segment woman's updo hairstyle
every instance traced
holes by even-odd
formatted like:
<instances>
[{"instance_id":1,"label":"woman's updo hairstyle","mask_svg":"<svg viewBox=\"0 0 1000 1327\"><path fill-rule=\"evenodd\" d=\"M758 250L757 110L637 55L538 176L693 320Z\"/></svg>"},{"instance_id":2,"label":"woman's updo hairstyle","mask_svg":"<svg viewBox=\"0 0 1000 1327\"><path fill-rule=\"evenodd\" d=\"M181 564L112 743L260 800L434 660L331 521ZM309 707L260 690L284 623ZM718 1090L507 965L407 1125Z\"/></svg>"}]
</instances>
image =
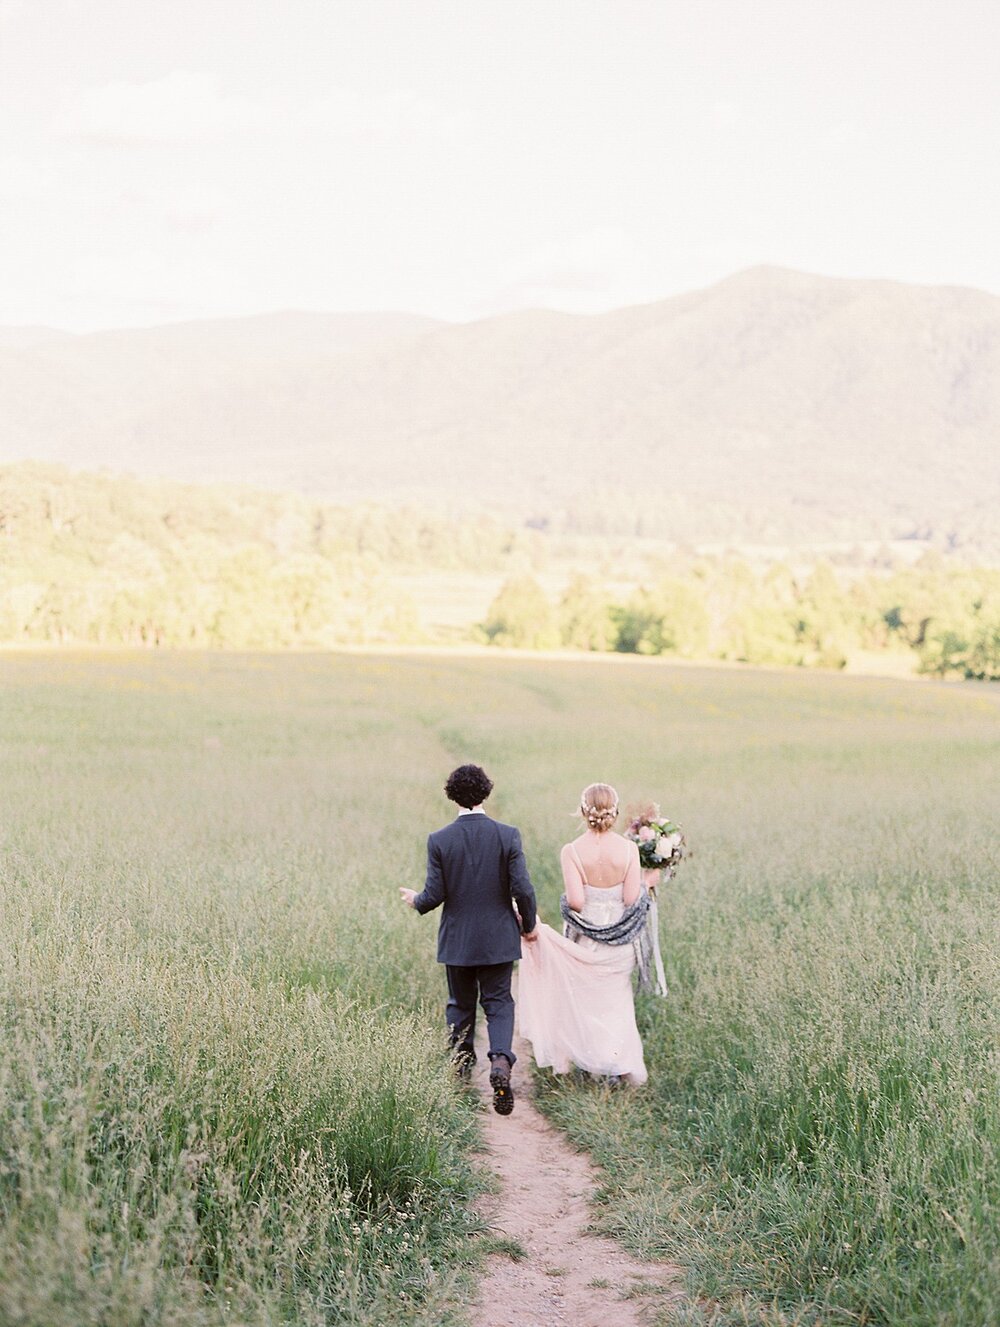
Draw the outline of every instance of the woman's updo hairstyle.
<instances>
[{"instance_id":1,"label":"woman's updo hairstyle","mask_svg":"<svg viewBox=\"0 0 1000 1327\"><path fill-rule=\"evenodd\" d=\"M594 783L585 788L581 794L580 813L589 827L596 832L602 833L611 829L618 817L618 796L614 788L604 783Z\"/></svg>"}]
</instances>

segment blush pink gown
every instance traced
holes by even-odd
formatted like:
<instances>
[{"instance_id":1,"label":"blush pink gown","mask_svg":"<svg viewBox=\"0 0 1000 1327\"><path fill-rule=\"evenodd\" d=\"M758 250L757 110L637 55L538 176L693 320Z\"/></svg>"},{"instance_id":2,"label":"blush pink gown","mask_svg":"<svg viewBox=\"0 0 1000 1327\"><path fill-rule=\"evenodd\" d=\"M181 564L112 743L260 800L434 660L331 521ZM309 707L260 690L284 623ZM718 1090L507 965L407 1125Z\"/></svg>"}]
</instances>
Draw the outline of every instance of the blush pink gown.
<instances>
[{"instance_id":1,"label":"blush pink gown","mask_svg":"<svg viewBox=\"0 0 1000 1327\"><path fill-rule=\"evenodd\" d=\"M612 946L582 938L575 943L541 922L537 941L523 944L518 982L517 1013L520 1034L531 1043L536 1064L553 1068L556 1073L567 1073L573 1065L594 1074L623 1076L636 1086L647 1081L642 1045L635 1019L632 980L635 963L632 945ZM618 920L624 911L622 884L609 888L584 887L585 900L581 915L595 924L606 925Z\"/></svg>"}]
</instances>

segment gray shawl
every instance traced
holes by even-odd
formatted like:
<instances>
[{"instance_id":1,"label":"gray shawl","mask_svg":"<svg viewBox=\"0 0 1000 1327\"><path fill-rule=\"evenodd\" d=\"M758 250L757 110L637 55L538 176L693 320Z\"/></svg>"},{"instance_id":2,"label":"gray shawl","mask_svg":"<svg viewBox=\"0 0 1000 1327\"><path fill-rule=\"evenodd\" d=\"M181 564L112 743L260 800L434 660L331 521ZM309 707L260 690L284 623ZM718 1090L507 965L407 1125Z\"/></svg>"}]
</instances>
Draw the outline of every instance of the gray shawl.
<instances>
[{"instance_id":1,"label":"gray shawl","mask_svg":"<svg viewBox=\"0 0 1000 1327\"><path fill-rule=\"evenodd\" d=\"M640 989L654 990L661 995L667 995L658 940L658 916L655 902L644 888L635 903L626 907L620 919L606 926L600 926L586 920L577 912L570 908L565 893L560 899L560 911L565 923L564 934L575 942L584 937L599 943L619 946L631 944L635 955Z\"/></svg>"}]
</instances>

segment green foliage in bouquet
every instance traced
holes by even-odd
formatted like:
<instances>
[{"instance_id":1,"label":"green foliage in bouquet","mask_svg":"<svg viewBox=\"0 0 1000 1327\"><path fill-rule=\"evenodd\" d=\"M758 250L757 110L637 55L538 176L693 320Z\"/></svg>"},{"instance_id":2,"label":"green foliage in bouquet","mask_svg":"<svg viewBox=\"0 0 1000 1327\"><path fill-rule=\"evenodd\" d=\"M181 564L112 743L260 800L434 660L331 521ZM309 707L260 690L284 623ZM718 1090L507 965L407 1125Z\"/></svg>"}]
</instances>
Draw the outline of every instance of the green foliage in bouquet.
<instances>
[{"instance_id":1,"label":"green foliage in bouquet","mask_svg":"<svg viewBox=\"0 0 1000 1327\"><path fill-rule=\"evenodd\" d=\"M647 870L664 870L669 878L673 876L685 852L686 842L680 825L669 818L661 815L657 803L634 811L624 836L637 844L641 866Z\"/></svg>"}]
</instances>

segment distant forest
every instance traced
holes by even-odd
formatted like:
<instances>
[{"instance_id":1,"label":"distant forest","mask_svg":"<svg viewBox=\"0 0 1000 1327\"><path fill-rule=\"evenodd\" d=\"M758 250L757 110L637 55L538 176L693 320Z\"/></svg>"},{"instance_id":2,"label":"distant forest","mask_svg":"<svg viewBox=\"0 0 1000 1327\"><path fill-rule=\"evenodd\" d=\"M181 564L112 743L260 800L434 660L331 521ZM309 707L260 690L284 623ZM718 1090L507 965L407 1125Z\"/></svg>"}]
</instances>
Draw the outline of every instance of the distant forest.
<instances>
[{"instance_id":1,"label":"distant forest","mask_svg":"<svg viewBox=\"0 0 1000 1327\"><path fill-rule=\"evenodd\" d=\"M856 651L889 651L913 657L924 673L1000 679L1000 569L964 565L931 552L914 565L840 569L814 558L806 570L780 563L754 568L740 556L630 546L628 575L600 542L511 526L497 517L409 507L335 506L290 493L145 481L104 474L75 474L56 466L23 463L0 468L0 642L260 649L422 642L428 639L400 579L410 572L454 572L506 578L483 623L469 624L467 639L518 648L559 648L736 660L752 663L842 667ZM537 577L555 559L574 572L559 597L547 596Z\"/></svg>"}]
</instances>

